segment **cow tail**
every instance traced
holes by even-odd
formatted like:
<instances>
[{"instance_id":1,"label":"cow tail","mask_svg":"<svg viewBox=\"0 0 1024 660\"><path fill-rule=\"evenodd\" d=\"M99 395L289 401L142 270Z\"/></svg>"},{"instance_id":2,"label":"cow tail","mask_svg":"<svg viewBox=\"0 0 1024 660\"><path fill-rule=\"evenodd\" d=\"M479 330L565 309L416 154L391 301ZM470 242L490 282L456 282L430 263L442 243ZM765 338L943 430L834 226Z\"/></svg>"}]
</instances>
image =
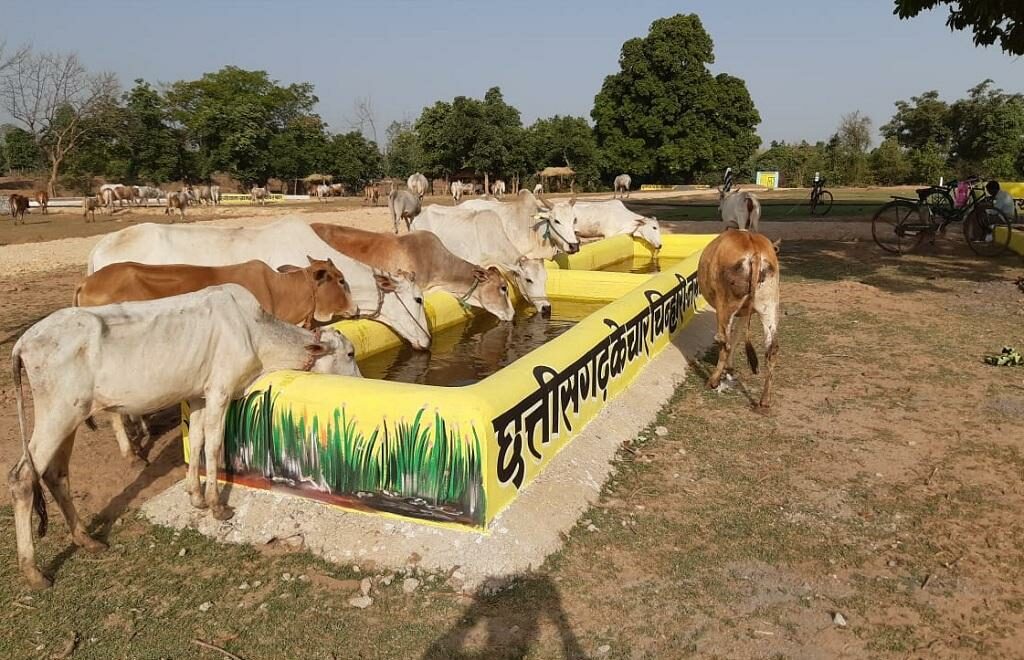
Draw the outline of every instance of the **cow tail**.
<instances>
[{"instance_id":1,"label":"cow tail","mask_svg":"<svg viewBox=\"0 0 1024 660\"><path fill-rule=\"evenodd\" d=\"M756 289L759 282L762 265L762 257L759 252L754 251L751 257L751 267L748 293L746 297L747 314L744 333L746 358L753 374L758 374L759 365L758 356L750 338L750 326L754 311L753 309L756 293ZM748 198L748 209L752 202Z\"/></svg>"},{"instance_id":2,"label":"cow tail","mask_svg":"<svg viewBox=\"0 0 1024 660\"><path fill-rule=\"evenodd\" d=\"M15 345L12 354L12 378L14 386L19 426L22 441L23 455L22 460L29 466L32 482L33 501L32 505L39 518L37 533L39 537L45 537L48 527L48 514L41 486L40 479L30 452L26 418L25 414L21 373L23 364L21 359L19 346ZM20 470L21 461L12 470L12 478Z\"/></svg>"}]
</instances>

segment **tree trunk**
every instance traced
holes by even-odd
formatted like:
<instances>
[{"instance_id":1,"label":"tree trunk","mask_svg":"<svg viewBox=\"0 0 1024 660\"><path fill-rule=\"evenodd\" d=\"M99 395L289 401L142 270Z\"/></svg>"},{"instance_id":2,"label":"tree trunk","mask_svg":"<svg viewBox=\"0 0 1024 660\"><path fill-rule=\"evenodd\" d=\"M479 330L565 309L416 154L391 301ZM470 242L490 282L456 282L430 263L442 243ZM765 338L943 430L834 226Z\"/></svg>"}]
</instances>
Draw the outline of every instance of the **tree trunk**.
<instances>
[{"instance_id":1,"label":"tree trunk","mask_svg":"<svg viewBox=\"0 0 1024 660\"><path fill-rule=\"evenodd\" d=\"M484 172L484 195L489 195L491 192L489 182L489 174L486 172Z\"/></svg>"},{"instance_id":2,"label":"tree trunk","mask_svg":"<svg viewBox=\"0 0 1024 660\"><path fill-rule=\"evenodd\" d=\"M55 157L51 159L51 170L48 185L48 194L50 198L56 198L55 185L59 175L59 169L62 159Z\"/></svg>"}]
</instances>

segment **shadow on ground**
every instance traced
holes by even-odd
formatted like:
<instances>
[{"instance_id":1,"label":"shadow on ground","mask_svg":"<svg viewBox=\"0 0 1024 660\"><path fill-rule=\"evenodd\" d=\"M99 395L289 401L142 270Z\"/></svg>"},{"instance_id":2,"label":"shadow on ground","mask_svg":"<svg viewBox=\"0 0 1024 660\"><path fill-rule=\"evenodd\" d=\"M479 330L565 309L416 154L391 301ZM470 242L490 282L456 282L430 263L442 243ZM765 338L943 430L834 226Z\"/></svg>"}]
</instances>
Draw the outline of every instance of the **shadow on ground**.
<instances>
[{"instance_id":1,"label":"shadow on ground","mask_svg":"<svg viewBox=\"0 0 1024 660\"><path fill-rule=\"evenodd\" d=\"M462 659L523 658L529 655L539 640L542 623L546 622L555 627L560 644L560 652L553 657L577 659L587 657L579 643L562 606L560 593L548 575L531 575L516 582L514 587L492 595L478 592L472 605L463 612L455 626L432 643L423 656L423 660Z\"/></svg>"}]
</instances>

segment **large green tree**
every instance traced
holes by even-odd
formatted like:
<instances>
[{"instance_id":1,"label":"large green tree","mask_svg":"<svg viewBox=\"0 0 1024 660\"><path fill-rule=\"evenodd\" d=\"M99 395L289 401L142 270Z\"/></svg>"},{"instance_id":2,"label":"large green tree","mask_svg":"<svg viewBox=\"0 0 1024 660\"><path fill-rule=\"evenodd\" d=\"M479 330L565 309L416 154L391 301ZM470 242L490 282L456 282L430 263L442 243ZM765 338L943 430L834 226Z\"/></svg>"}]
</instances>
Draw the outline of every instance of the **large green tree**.
<instances>
[{"instance_id":1,"label":"large green tree","mask_svg":"<svg viewBox=\"0 0 1024 660\"><path fill-rule=\"evenodd\" d=\"M584 188L590 188L597 185L600 174L600 156L593 130L583 117L557 116L538 120L527 130L527 141L530 169L538 170L548 166L569 166L575 170L577 183Z\"/></svg>"},{"instance_id":2,"label":"large green tree","mask_svg":"<svg viewBox=\"0 0 1024 660\"><path fill-rule=\"evenodd\" d=\"M205 178L215 171L224 171L246 183L263 182L274 173L270 155L270 144L274 135L282 132L297 119L311 115L317 100L311 83L298 83L284 86L271 79L265 71L248 71L231 65L194 81L180 81L170 87L166 95L173 116L185 129L190 148L194 153L192 166L199 177Z\"/></svg>"},{"instance_id":3,"label":"large green tree","mask_svg":"<svg viewBox=\"0 0 1024 660\"><path fill-rule=\"evenodd\" d=\"M269 168L273 175L292 185L294 193L298 191L297 180L325 168L329 159L329 139L320 118L315 116L303 116L294 119L282 130L271 137L268 149Z\"/></svg>"},{"instance_id":4,"label":"large green tree","mask_svg":"<svg viewBox=\"0 0 1024 660\"><path fill-rule=\"evenodd\" d=\"M1007 93L993 86L993 81L986 80L969 90L967 98L956 101L950 107L950 123L953 136L952 153L954 166L961 175L978 174L1000 178L1012 178L1024 175L1020 165L1024 147L1024 95Z\"/></svg>"},{"instance_id":5,"label":"large green tree","mask_svg":"<svg viewBox=\"0 0 1024 660\"><path fill-rule=\"evenodd\" d=\"M165 100L159 92L142 79L135 79L133 88L124 95L123 126L115 137L120 152L126 163L125 179L134 182L147 182L157 184L177 179L183 176L180 159L182 144L181 134L170 125L170 114Z\"/></svg>"},{"instance_id":6,"label":"large green tree","mask_svg":"<svg viewBox=\"0 0 1024 660\"><path fill-rule=\"evenodd\" d=\"M418 135L410 121L393 121L386 130L386 146L384 155L385 165L385 174L390 177L405 178L415 172L426 169L423 152Z\"/></svg>"},{"instance_id":7,"label":"large green tree","mask_svg":"<svg viewBox=\"0 0 1024 660\"><path fill-rule=\"evenodd\" d=\"M640 180L690 181L746 161L761 143L754 129L760 122L760 117L743 81L727 74L712 75L708 68L714 61L712 40L696 15L690 14L655 20L646 38L633 38L624 43L619 60L620 71L607 77L595 99L592 115L599 144L604 153L606 178L625 171Z\"/></svg>"},{"instance_id":8,"label":"large green tree","mask_svg":"<svg viewBox=\"0 0 1024 660\"><path fill-rule=\"evenodd\" d=\"M948 149L952 135L949 119L950 108L948 104L940 99L936 90L930 90L908 100L895 101L896 111L891 120L879 128L885 139L895 139L899 145L907 149L920 149L931 143Z\"/></svg>"},{"instance_id":9,"label":"large green tree","mask_svg":"<svg viewBox=\"0 0 1024 660\"><path fill-rule=\"evenodd\" d=\"M382 157L376 144L357 131L352 131L347 133L334 135L330 140L326 150L324 169L334 176L335 182L343 183L352 191L358 190L374 179L380 177L383 171Z\"/></svg>"},{"instance_id":10,"label":"large green tree","mask_svg":"<svg viewBox=\"0 0 1024 660\"><path fill-rule=\"evenodd\" d=\"M10 125L0 126L0 133L3 137L3 150L7 169L21 172L37 170L44 167L44 156L30 133L20 128Z\"/></svg>"},{"instance_id":11,"label":"large green tree","mask_svg":"<svg viewBox=\"0 0 1024 660\"><path fill-rule=\"evenodd\" d=\"M914 17L923 11L945 6L950 10L946 22L951 30L972 29L975 45L990 45L998 43L1005 52L1017 55L1024 55L1024 3L1019 0L896 0L894 12L903 19Z\"/></svg>"}]
</instances>

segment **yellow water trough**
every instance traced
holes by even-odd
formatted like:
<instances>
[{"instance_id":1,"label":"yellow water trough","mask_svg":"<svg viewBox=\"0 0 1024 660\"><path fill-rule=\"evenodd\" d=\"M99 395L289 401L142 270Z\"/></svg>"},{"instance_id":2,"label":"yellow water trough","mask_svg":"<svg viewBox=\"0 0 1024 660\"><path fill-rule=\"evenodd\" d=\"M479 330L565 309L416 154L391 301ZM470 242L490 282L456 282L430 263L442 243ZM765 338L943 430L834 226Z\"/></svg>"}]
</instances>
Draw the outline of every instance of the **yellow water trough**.
<instances>
[{"instance_id":1,"label":"yellow water trough","mask_svg":"<svg viewBox=\"0 0 1024 660\"><path fill-rule=\"evenodd\" d=\"M261 378L230 408L225 431L226 479L240 485L280 490L356 510L464 528L484 529L599 412L606 403L622 392L695 313L698 305L696 270L700 252L714 235L666 235L659 257L675 264L654 275L607 272L600 270L625 259L652 259L648 245L626 236L599 241L551 264L547 292L550 299L608 303L559 336L477 383L458 388L281 371ZM335 326L354 342L359 359L399 346L401 340L387 327L372 321L345 321ZM433 293L424 301L432 331L467 321L469 315L450 294Z\"/></svg>"}]
</instances>

